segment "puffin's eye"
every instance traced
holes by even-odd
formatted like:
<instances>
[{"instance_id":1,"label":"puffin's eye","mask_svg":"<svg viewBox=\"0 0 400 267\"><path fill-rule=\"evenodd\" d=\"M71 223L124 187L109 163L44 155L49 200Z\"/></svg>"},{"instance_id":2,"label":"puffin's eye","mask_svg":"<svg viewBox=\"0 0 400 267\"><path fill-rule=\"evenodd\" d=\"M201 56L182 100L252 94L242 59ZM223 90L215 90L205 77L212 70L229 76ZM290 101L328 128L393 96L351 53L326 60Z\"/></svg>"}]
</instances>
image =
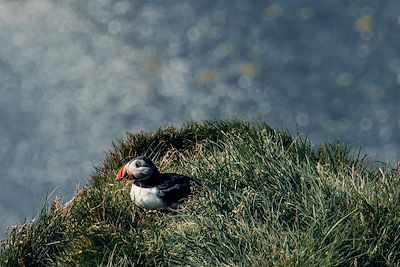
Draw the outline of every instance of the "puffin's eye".
<instances>
[{"instance_id":1,"label":"puffin's eye","mask_svg":"<svg viewBox=\"0 0 400 267\"><path fill-rule=\"evenodd\" d=\"M138 168L141 166L140 162L139 161L135 161L135 167Z\"/></svg>"}]
</instances>

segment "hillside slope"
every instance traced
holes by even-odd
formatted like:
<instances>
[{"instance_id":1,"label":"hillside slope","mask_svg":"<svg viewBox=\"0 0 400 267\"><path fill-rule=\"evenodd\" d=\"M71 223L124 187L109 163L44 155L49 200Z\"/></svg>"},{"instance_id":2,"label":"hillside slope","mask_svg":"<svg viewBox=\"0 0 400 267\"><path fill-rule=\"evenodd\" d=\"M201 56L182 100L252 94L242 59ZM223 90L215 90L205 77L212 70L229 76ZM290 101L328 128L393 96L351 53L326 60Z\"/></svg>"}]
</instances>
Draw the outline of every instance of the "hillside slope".
<instances>
[{"instance_id":1,"label":"hillside slope","mask_svg":"<svg viewBox=\"0 0 400 267\"><path fill-rule=\"evenodd\" d=\"M50 206L44 205L37 222L28 222L10 230L7 239L1 243L0 266L137 266L172 265L207 266L294 266L355 266L378 265L396 266L400 264L400 169L386 164L374 165L352 154L348 148L339 144L323 144L316 150L312 150L308 140L276 131L267 126L238 121L190 123L179 129L168 127L153 133L128 134L125 140L118 141L86 185L79 189L72 202L64 204L56 198ZM129 186L114 182L116 171L126 161L136 155L146 155L152 158L162 171L172 171L193 177L205 184L179 210L164 212L146 212L132 205L128 194Z\"/></svg>"}]
</instances>

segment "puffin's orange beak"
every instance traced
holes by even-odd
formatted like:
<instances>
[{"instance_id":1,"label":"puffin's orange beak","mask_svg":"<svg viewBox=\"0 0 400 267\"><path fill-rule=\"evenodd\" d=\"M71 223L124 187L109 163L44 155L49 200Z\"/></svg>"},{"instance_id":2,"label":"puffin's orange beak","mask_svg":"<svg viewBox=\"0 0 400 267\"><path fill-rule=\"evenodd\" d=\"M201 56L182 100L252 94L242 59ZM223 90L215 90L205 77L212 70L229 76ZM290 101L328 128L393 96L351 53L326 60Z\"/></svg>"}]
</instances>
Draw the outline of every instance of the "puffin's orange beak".
<instances>
[{"instance_id":1,"label":"puffin's orange beak","mask_svg":"<svg viewBox=\"0 0 400 267\"><path fill-rule=\"evenodd\" d=\"M116 181L119 181L128 179L132 179L133 175L128 173L126 169L126 164L122 166L119 170L116 176Z\"/></svg>"}]
</instances>

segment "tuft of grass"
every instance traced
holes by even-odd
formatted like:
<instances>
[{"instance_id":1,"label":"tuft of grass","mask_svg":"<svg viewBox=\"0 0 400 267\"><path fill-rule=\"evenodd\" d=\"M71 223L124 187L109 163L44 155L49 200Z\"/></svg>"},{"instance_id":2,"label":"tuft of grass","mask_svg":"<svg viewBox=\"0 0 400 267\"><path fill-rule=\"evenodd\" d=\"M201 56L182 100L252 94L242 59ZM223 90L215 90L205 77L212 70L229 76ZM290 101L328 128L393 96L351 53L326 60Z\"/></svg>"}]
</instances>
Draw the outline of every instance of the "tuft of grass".
<instances>
[{"instance_id":1,"label":"tuft of grass","mask_svg":"<svg viewBox=\"0 0 400 267\"><path fill-rule=\"evenodd\" d=\"M152 266L156 265L229 266L400 266L400 167L387 164L377 164L339 143L334 144L324 143L314 151L307 139L274 130L266 125L234 120L186 124L181 128L166 127L152 133L127 134L126 139L117 142L85 186L78 190L73 201L63 204L56 198L50 207L44 206L37 221L20 225L10 230L7 239L1 242L0 266ZM147 212L134 206L128 197L129 186L114 182L115 173L125 161L135 156L144 154L153 158L162 171L170 171L184 174L200 180L205 187L196 190L191 198L177 211Z\"/></svg>"}]
</instances>

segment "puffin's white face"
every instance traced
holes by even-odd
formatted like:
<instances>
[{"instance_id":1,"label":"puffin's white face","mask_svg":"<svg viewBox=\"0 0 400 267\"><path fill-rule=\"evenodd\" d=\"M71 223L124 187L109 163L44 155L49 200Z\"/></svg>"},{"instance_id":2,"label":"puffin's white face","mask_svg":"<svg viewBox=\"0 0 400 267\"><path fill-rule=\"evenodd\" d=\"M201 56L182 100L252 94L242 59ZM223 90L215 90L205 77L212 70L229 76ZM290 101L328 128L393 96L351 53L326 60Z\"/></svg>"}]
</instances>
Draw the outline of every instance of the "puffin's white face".
<instances>
[{"instance_id":1,"label":"puffin's white face","mask_svg":"<svg viewBox=\"0 0 400 267\"><path fill-rule=\"evenodd\" d=\"M157 170L156 166L148 158L138 157L140 158L135 158L130 161L123 166L122 167L118 172L116 179L117 181L126 179L130 180L134 179L135 180L140 180L145 179L150 176L154 174Z\"/></svg>"}]
</instances>

